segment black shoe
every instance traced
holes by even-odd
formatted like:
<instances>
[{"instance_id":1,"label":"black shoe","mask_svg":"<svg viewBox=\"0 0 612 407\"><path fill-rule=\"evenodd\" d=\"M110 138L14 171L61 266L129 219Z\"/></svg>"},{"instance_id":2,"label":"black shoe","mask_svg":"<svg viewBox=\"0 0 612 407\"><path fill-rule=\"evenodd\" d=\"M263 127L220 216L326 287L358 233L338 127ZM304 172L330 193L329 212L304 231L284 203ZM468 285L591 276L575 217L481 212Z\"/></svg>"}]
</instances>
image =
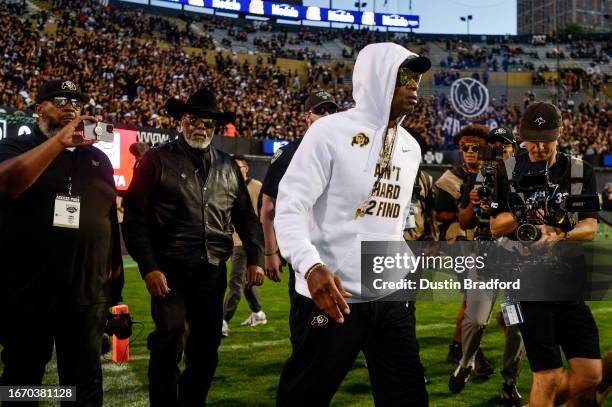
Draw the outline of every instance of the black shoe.
<instances>
[{"instance_id":1,"label":"black shoe","mask_svg":"<svg viewBox=\"0 0 612 407\"><path fill-rule=\"evenodd\" d=\"M462 356L462 346L460 342L457 342L453 341L453 343L449 345L449 349L446 361L455 364L459 364L461 360Z\"/></svg>"},{"instance_id":2,"label":"black shoe","mask_svg":"<svg viewBox=\"0 0 612 407\"><path fill-rule=\"evenodd\" d=\"M485 356L480 347L476 353L475 362L475 367L474 376L478 378L485 378L490 376L496 372L494 368Z\"/></svg>"},{"instance_id":3,"label":"black shoe","mask_svg":"<svg viewBox=\"0 0 612 407\"><path fill-rule=\"evenodd\" d=\"M518 391L516 385L512 384L504 383L502 386L499 399L501 403L511 407L521 407L527 404L522 397Z\"/></svg>"},{"instance_id":4,"label":"black shoe","mask_svg":"<svg viewBox=\"0 0 612 407\"><path fill-rule=\"evenodd\" d=\"M469 379L471 371L472 371L472 366L462 367L459 364L457 368L450 377L448 386L450 391L455 394L456 394L462 391L466 384Z\"/></svg>"}]
</instances>

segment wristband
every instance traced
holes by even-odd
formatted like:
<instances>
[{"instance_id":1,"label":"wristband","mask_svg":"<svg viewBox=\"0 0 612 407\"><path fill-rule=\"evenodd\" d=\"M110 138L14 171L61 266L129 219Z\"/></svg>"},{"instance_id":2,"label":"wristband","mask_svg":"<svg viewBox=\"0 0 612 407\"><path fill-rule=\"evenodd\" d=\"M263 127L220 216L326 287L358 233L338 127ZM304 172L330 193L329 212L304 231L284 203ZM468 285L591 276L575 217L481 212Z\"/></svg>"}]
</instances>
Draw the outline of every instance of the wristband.
<instances>
[{"instance_id":1,"label":"wristband","mask_svg":"<svg viewBox=\"0 0 612 407\"><path fill-rule=\"evenodd\" d=\"M280 251L277 247L276 251L275 251L271 253L265 253L264 251L264 255L267 256L272 256L280 254Z\"/></svg>"},{"instance_id":2,"label":"wristband","mask_svg":"<svg viewBox=\"0 0 612 407\"><path fill-rule=\"evenodd\" d=\"M317 263L312 266L312 267L308 269L304 275L306 282L312 273L314 271L319 268L323 267L326 265L323 263Z\"/></svg>"}]
</instances>

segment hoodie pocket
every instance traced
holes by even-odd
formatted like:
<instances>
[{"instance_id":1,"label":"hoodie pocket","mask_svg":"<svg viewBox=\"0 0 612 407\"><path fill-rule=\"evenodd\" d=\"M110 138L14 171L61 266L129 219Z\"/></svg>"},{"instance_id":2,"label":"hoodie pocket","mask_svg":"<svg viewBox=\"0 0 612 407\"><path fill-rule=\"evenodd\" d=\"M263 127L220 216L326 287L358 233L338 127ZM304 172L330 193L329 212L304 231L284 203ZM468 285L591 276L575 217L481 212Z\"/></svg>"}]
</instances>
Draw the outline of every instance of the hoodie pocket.
<instances>
[{"instance_id":1,"label":"hoodie pocket","mask_svg":"<svg viewBox=\"0 0 612 407\"><path fill-rule=\"evenodd\" d=\"M390 234L372 233L367 233L363 232L356 235L352 242L350 248L339 263L335 271L341 278L350 274L352 274L356 271L360 272L361 262L361 242L374 241L403 241L403 237Z\"/></svg>"}]
</instances>

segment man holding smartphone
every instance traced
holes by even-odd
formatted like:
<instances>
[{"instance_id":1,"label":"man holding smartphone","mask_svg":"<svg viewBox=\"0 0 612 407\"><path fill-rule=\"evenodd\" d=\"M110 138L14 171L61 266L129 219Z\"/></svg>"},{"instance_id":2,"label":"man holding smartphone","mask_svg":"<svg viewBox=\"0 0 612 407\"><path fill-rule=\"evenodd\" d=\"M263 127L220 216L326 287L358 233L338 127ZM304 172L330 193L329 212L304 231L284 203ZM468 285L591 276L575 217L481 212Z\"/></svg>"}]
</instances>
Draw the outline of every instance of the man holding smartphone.
<instances>
[{"instance_id":1,"label":"man holding smartphone","mask_svg":"<svg viewBox=\"0 0 612 407\"><path fill-rule=\"evenodd\" d=\"M40 386L55 343L60 386L76 386L76 402L82 405L102 406L102 375L100 359L101 345L108 305L119 298L120 293L110 293L109 284L121 271L121 259L117 213L115 205L116 191L111 163L102 151L92 146L93 141L82 137L83 120L95 121L94 117L80 115L81 107L90 100L73 81L53 80L44 83L38 91L35 105L39 120L32 134L0 140L0 245L3 255L3 264L0 276L0 341L4 366L0 386Z\"/></svg>"}]
</instances>

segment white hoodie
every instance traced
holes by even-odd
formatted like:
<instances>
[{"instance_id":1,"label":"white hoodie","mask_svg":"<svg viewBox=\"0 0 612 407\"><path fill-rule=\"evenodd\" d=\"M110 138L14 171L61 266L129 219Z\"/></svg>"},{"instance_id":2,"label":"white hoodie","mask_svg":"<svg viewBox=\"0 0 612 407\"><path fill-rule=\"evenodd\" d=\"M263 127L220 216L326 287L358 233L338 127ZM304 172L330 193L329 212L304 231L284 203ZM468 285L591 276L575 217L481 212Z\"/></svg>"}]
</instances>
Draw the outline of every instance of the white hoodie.
<instances>
[{"instance_id":1,"label":"white hoodie","mask_svg":"<svg viewBox=\"0 0 612 407\"><path fill-rule=\"evenodd\" d=\"M399 126L392 157L389 166L390 172L380 180L385 189L371 198L368 214L354 219L355 210L367 199L376 181L375 172L387 129L398 69L407 58L417 56L401 46L390 42L367 45L358 55L353 72L353 97L356 103L356 108L319 119L310 127L293 158L279 186L274 226L280 251L296 271L296 291L302 295L311 297L304 276L307 270L316 263L323 262L342 280L343 287L354 296L351 302L361 301L361 241L401 241L404 222L410 203L414 183L421 158L420 148L416 140L405 130ZM364 138L354 136L363 133L368 139L367 143L357 143Z\"/></svg>"}]
</instances>

